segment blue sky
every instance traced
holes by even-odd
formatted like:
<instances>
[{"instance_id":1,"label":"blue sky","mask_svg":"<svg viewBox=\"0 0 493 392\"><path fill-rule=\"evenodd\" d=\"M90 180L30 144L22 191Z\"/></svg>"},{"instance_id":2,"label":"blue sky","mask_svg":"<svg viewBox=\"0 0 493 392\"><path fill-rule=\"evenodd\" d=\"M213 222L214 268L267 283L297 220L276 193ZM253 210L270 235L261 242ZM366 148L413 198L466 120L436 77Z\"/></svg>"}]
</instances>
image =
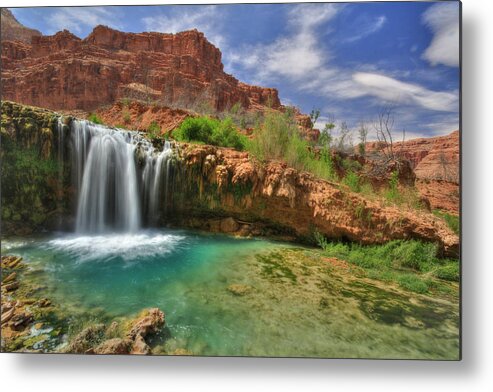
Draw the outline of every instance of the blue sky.
<instances>
[{"instance_id":1,"label":"blue sky","mask_svg":"<svg viewBox=\"0 0 493 392\"><path fill-rule=\"evenodd\" d=\"M445 134L459 127L459 2L445 2L393 2L359 3L227 5L205 6L140 6L13 8L12 12L20 22L48 35L65 28L84 39L96 25L103 24L124 31L134 32L149 31L176 32L194 28L204 32L210 41L222 50L225 70L244 82L278 88L283 103L296 105L306 114L313 108L320 108L322 115L317 125L321 126L330 117L338 122L345 121L354 129L362 121L370 123L384 107L393 106L396 133L405 128L407 138Z\"/></svg>"}]
</instances>

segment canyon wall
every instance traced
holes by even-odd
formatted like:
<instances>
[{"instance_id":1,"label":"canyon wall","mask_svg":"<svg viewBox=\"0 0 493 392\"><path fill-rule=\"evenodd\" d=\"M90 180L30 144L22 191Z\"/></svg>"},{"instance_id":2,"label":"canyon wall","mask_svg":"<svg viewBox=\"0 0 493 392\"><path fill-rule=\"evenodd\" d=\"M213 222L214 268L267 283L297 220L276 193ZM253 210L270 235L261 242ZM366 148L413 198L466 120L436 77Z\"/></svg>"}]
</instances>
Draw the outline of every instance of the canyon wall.
<instances>
[{"instance_id":1,"label":"canyon wall","mask_svg":"<svg viewBox=\"0 0 493 392\"><path fill-rule=\"evenodd\" d=\"M6 8L1 8L0 24L1 26L1 37L2 41L7 40L13 40L22 42L30 44L33 36L41 36L41 33L37 30L28 28L19 23L10 10Z\"/></svg>"},{"instance_id":2,"label":"canyon wall","mask_svg":"<svg viewBox=\"0 0 493 392\"><path fill-rule=\"evenodd\" d=\"M155 33L126 33L98 25L87 38L81 39L65 30L51 36L34 36L31 43L2 39L2 98L18 102L57 110L64 109L94 110L104 105L112 104L120 98L127 97L147 101L158 102L162 105L183 108L206 104L216 111L224 111L239 102L246 109L259 110L267 106L279 108L281 104L276 89L248 85L240 82L232 76L224 72L220 50L210 43L201 32L194 30L173 34Z\"/></svg>"}]
</instances>

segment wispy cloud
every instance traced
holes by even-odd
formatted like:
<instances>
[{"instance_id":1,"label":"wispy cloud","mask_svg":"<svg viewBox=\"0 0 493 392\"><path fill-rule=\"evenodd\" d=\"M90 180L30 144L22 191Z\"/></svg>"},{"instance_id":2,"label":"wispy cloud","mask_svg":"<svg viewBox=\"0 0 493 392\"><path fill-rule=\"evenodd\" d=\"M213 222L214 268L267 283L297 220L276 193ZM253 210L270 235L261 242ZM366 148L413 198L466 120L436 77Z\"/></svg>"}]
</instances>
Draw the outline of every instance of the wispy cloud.
<instances>
[{"instance_id":1,"label":"wispy cloud","mask_svg":"<svg viewBox=\"0 0 493 392\"><path fill-rule=\"evenodd\" d=\"M354 35L347 37L344 41L349 43L357 41L377 32L382 29L388 19L384 16L380 16L373 20L364 24L360 29L356 31Z\"/></svg>"},{"instance_id":2,"label":"wispy cloud","mask_svg":"<svg viewBox=\"0 0 493 392\"><path fill-rule=\"evenodd\" d=\"M225 40L219 29L221 22L222 15L219 7L210 4L210 6L182 7L176 8L174 14L168 14L161 12L156 15L142 18L142 21L147 31L155 31L169 33L175 33L189 30L196 29L204 33L209 41L219 47L225 46Z\"/></svg>"},{"instance_id":3,"label":"wispy cloud","mask_svg":"<svg viewBox=\"0 0 493 392\"><path fill-rule=\"evenodd\" d=\"M111 7L61 7L51 14L49 23L52 28L51 33L66 29L76 34L81 34L87 27L92 28L98 25L106 25L118 29L124 28L121 24L118 11Z\"/></svg>"},{"instance_id":4,"label":"wispy cloud","mask_svg":"<svg viewBox=\"0 0 493 392\"><path fill-rule=\"evenodd\" d=\"M247 69L255 72L256 82L265 83L278 79L290 82L297 90L330 100L334 105L329 111L339 110L336 106L345 105L346 101L364 97L374 98L373 106L392 103L400 106L419 108L437 112L449 112L458 111L458 91L434 91L412 82L402 81L410 78L409 72L383 72L376 65L364 64L350 68L337 66L323 42L318 28L323 25L324 31L329 31L327 23L331 21L342 8L338 5L330 4L305 4L294 7L287 15L287 23L291 30L289 34L278 38L270 44L248 48L235 54L234 61ZM348 38L353 41L361 39L381 29L387 21L386 16L379 16L357 34Z\"/></svg>"},{"instance_id":5,"label":"wispy cloud","mask_svg":"<svg viewBox=\"0 0 493 392\"><path fill-rule=\"evenodd\" d=\"M406 83L382 74L358 72L353 74L352 79L360 86L360 95L370 95L380 98L385 101L406 104L414 104L430 110L439 111L454 111L458 110L458 92L439 92L430 90L416 84Z\"/></svg>"},{"instance_id":6,"label":"wispy cloud","mask_svg":"<svg viewBox=\"0 0 493 392\"><path fill-rule=\"evenodd\" d=\"M459 2L448 2L432 5L423 15L422 22L431 29L434 35L430 45L423 54L422 58L428 61L433 65L442 64L453 67L459 66Z\"/></svg>"},{"instance_id":7,"label":"wispy cloud","mask_svg":"<svg viewBox=\"0 0 493 392\"><path fill-rule=\"evenodd\" d=\"M310 73L319 69L327 59L328 55L318 44L316 31L317 27L333 18L342 6L334 4L300 4L292 7L287 16L287 24L290 32L287 36L281 37L267 45L259 45L247 48L240 53L234 54L232 60L241 64L247 68L256 68L259 80L271 80L280 77L286 77L292 79L299 79Z\"/></svg>"}]
</instances>

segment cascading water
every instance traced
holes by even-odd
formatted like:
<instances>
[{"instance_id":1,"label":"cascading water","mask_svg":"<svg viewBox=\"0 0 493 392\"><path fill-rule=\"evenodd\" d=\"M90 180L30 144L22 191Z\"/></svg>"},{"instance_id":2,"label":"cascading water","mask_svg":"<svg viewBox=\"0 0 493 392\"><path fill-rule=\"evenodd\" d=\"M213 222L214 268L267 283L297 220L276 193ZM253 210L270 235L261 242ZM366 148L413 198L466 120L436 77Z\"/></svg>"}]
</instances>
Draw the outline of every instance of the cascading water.
<instances>
[{"instance_id":1,"label":"cascading water","mask_svg":"<svg viewBox=\"0 0 493 392\"><path fill-rule=\"evenodd\" d=\"M159 221L160 208L161 204L168 205L166 199L170 172L172 152L170 144L166 142L162 151L158 151L154 146L137 132L120 130L75 119L71 124L72 180L78 195L76 219L76 231L80 233L100 233L111 231L136 232L142 225L143 221L155 224Z\"/></svg>"}]
</instances>

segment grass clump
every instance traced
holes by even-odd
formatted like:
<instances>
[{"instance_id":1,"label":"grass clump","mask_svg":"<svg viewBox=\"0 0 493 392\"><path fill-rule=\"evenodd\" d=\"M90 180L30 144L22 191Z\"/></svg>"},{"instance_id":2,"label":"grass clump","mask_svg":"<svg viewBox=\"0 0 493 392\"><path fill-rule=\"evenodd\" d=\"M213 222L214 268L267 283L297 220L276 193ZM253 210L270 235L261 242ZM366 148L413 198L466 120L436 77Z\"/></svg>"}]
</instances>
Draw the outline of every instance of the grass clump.
<instances>
[{"instance_id":1,"label":"grass clump","mask_svg":"<svg viewBox=\"0 0 493 392\"><path fill-rule=\"evenodd\" d=\"M348 170L345 176L344 177L342 182L346 185L354 192L355 192L359 193L361 190L361 186L360 179L358 175L358 174L351 170Z\"/></svg>"},{"instance_id":2,"label":"grass clump","mask_svg":"<svg viewBox=\"0 0 493 392\"><path fill-rule=\"evenodd\" d=\"M223 147L230 147L241 151L245 149L247 142L247 137L237 131L231 119L227 118L223 120L219 120L204 116L202 117L190 117L184 120L178 129L173 132L174 138L179 141L193 142L213 145Z\"/></svg>"},{"instance_id":3,"label":"grass clump","mask_svg":"<svg viewBox=\"0 0 493 392\"><path fill-rule=\"evenodd\" d=\"M282 113L273 111L266 113L263 124L257 126L254 130L253 139L248 144L248 150L258 159L262 161L266 160L275 159L283 160L290 166L300 171L307 171L320 178L331 180L335 178L332 162L329 151L323 150L318 158L315 154L310 144L300 134L293 112L289 109Z\"/></svg>"},{"instance_id":4,"label":"grass clump","mask_svg":"<svg viewBox=\"0 0 493 392\"><path fill-rule=\"evenodd\" d=\"M459 282L460 278L460 270L459 265L460 264L451 262L447 264L438 268L434 271L434 276L440 279L450 281Z\"/></svg>"},{"instance_id":5,"label":"grass clump","mask_svg":"<svg viewBox=\"0 0 493 392\"><path fill-rule=\"evenodd\" d=\"M96 114L94 113L90 113L88 117L88 120L93 123L96 124L102 125L103 123L102 119Z\"/></svg>"},{"instance_id":6,"label":"grass clump","mask_svg":"<svg viewBox=\"0 0 493 392\"><path fill-rule=\"evenodd\" d=\"M460 223L459 216L453 215L443 211L435 210L433 212L436 216L441 218L445 221L447 225L454 233L459 234L460 234Z\"/></svg>"},{"instance_id":7,"label":"grass clump","mask_svg":"<svg viewBox=\"0 0 493 392\"><path fill-rule=\"evenodd\" d=\"M440 283L440 281L459 281L459 265L458 260L442 259L438 258L438 248L436 244L422 242L415 240L395 240L382 245L373 245L365 246L353 243L329 242L321 233L315 232L314 239L323 250L325 256L334 257L348 262L363 269L368 277L398 284L402 288L418 293L426 293L434 289L444 292L445 282Z\"/></svg>"}]
</instances>

